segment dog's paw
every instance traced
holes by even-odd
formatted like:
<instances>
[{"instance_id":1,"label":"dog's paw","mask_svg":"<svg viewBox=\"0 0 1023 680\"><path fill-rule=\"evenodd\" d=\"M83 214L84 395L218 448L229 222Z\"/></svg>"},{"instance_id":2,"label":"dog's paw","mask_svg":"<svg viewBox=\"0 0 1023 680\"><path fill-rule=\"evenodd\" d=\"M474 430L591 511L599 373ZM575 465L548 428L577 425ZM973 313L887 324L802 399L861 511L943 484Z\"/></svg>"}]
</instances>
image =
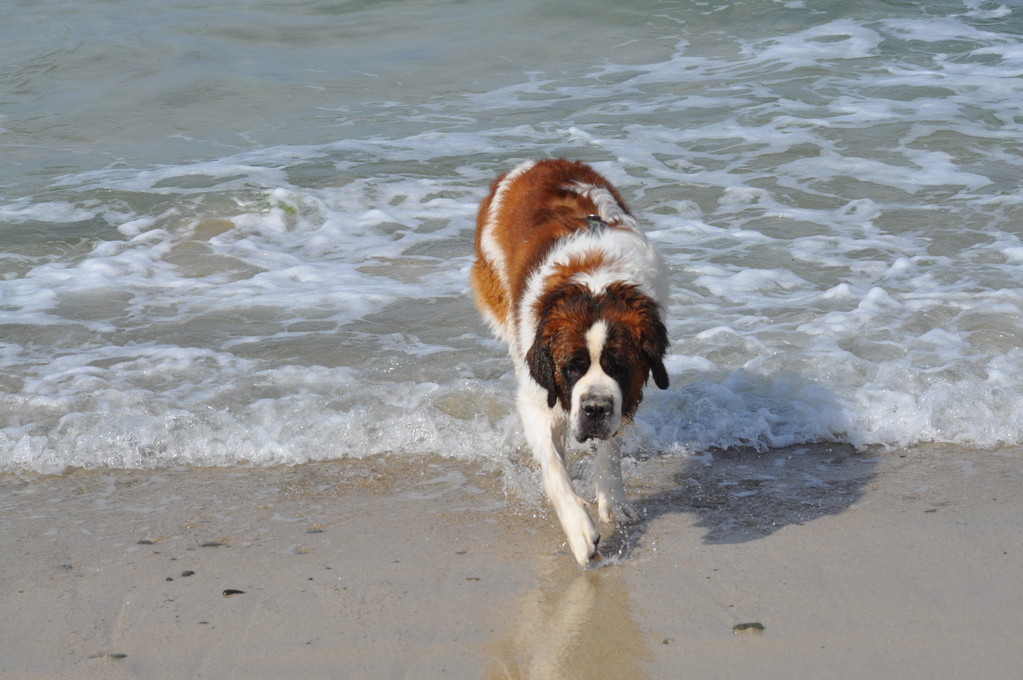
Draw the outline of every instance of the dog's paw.
<instances>
[{"instance_id":1,"label":"dog's paw","mask_svg":"<svg viewBox=\"0 0 1023 680\"><path fill-rule=\"evenodd\" d=\"M591 561L599 556L597 548L601 536L591 520L589 529L577 534L573 537L569 537L569 542L574 556L577 562L580 566L585 567L589 565Z\"/></svg>"},{"instance_id":2,"label":"dog's paw","mask_svg":"<svg viewBox=\"0 0 1023 680\"><path fill-rule=\"evenodd\" d=\"M638 510L622 496L610 495L598 495L597 501L598 507L598 517L601 522L608 523L629 524L640 520L641 516Z\"/></svg>"},{"instance_id":3,"label":"dog's paw","mask_svg":"<svg viewBox=\"0 0 1023 680\"><path fill-rule=\"evenodd\" d=\"M580 498L578 503L571 504L563 514L559 513L559 517L562 521L562 526L572 553L579 565L585 567L597 554L597 548L600 538L599 532L584 508L584 504Z\"/></svg>"}]
</instances>

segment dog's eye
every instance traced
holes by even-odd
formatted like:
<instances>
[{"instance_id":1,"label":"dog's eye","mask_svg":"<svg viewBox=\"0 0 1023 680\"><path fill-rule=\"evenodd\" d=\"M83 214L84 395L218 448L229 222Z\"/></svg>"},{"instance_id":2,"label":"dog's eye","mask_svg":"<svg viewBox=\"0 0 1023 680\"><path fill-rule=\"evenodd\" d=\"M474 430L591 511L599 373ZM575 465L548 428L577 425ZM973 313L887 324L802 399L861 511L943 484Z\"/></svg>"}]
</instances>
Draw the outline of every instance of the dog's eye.
<instances>
[{"instance_id":1,"label":"dog's eye","mask_svg":"<svg viewBox=\"0 0 1023 680\"><path fill-rule=\"evenodd\" d=\"M612 354L605 354L601 359L601 366L607 375L611 376L617 379L628 371L625 362L622 357Z\"/></svg>"},{"instance_id":2,"label":"dog's eye","mask_svg":"<svg viewBox=\"0 0 1023 680\"><path fill-rule=\"evenodd\" d=\"M586 367L582 361L575 360L566 364L562 369L563 376L568 383L573 383L581 377L585 371Z\"/></svg>"}]
</instances>

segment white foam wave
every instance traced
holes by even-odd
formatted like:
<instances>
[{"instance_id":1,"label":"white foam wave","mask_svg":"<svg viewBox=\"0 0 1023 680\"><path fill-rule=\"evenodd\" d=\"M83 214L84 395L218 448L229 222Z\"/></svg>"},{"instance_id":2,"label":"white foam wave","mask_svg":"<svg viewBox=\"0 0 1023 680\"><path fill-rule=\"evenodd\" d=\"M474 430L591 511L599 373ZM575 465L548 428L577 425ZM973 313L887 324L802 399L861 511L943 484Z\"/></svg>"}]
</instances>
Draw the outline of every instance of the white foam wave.
<instances>
[{"instance_id":1,"label":"white foam wave","mask_svg":"<svg viewBox=\"0 0 1023 680\"><path fill-rule=\"evenodd\" d=\"M784 29L769 33L749 25L722 27L713 12L660 8L676 20L656 24L657 40L608 48L589 66L574 60L566 72L532 69L518 82L393 101L352 102L336 108L345 138L327 143L268 146L197 162L70 172L52 182L45 193L0 204L0 223L16 238L0 260L0 467L51 472L65 467L272 464L372 455L443 455L496 462L522 452L509 363L470 305L466 283L475 207L493 177L527 156L570 155L589 161L619 186L669 264L673 289L669 313L671 391L649 391L628 444L632 450L694 452L711 447L773 447L823 440L892 447L934 442L984 447L1023 443L1023 311L1019 123L1021 56L1015 34L990 21L1015 16L1002 5L968 2L943 16L886 8L834 17L785 5Z\"/></svg>"}]
</instances>

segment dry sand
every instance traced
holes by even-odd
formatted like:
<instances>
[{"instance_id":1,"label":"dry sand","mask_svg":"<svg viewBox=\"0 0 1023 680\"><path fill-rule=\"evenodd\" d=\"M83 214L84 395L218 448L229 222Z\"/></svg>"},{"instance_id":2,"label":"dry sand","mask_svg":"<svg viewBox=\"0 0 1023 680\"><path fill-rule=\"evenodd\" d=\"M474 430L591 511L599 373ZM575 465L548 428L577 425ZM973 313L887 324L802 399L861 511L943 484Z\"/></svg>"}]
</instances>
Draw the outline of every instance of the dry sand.
<instances>
[{"instance_id":1,"label":"dry sand","mask_svg":"<svg viewBox=\"0 0 1023 680\"><path fill-rule=\"evenodd\" d=\"M976 451L931 447L873 454L819 445L761 454L746 452L647 460L629 465L628 485L647 519L604 539L604 566L581 571L566 552L556 521L530 502L506 496L501 476L471 465L433 460L397 472L393 461L322 464L273 469L70 472L60 477L8 476L0 478L0 672L2 678L588 678L1006 678L1023 676L1023 450ZM733 625L761 623L765 630L733 633Z\"/></svg>"}]
</instances>

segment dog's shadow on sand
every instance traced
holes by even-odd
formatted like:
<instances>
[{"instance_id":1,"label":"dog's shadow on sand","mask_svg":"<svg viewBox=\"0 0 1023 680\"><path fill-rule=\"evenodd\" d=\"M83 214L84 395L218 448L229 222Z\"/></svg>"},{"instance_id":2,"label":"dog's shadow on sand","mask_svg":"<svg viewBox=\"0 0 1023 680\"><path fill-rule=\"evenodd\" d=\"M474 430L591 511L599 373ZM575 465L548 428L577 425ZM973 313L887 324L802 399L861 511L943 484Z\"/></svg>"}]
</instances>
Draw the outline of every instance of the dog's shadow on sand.
<instances>
[{"instance_id":1,"label":"dog's shadow on sand","mask_svg":"<svg viewBox=\"0 0 1023 680\"><path fill-rule=\"evenodd\" d=\"M804 524L824 516L839 514L857 502L875 475L876 456L845 444L813 444L761 451L751 449L717 450L678 459L648 459L637 464L669 468L677 461L678 469L668 474L670 481L648 495L633 495L632 501L642 516L636 523L618 526L601 539L600 553L606 558L627 559L642 542L642 538L654 520L666 515L696 517L694 525L705 529L704 541L711 544L738 543L760 539L789 526Z\"/></svg>"}]
</instances>

